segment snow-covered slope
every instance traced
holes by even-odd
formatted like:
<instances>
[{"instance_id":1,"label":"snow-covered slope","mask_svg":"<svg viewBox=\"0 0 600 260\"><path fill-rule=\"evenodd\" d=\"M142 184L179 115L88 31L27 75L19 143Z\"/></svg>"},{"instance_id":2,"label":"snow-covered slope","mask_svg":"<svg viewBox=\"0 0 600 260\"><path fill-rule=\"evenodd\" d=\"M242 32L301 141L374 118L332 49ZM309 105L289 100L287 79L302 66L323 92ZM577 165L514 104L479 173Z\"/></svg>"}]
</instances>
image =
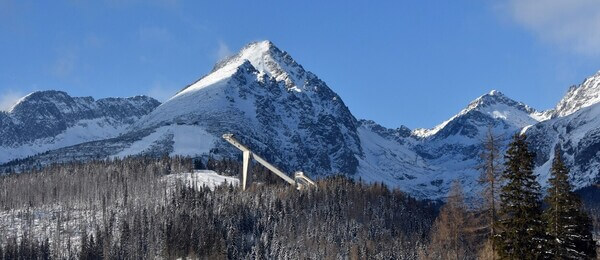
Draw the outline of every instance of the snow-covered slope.
<instances>
[{"instance_id":1,"label":"snow-covered slope","mask_svg":"<svg viewBox=\"0 0 600 260\"><path fill-rule=\"evenodd\" d=\"M351 174L355 172L358 165L355 155L361 155L361 150L356 130L356 120L337 94L315 75L305 70L291 58L289 54L280 50L267 40L247 45L236 55L217 64L212 72L184 89L135 124L134 130L156 129L163 131L184 125L189 126L188 130L172 131L173 138L190 138L198 134L193 131L208 133L214 138L208 140L214 148L213 153L227 155L238 154L237 150L220 139L224 133L233 133L256 152L288 171L302 170L316 174L330 174L340 172ZM199 146L196 150L198 154L206 152L205 146Z\"/></svg>"},{"instance_id":2,"label":"snow-covered slope","mask_svg":"<svg viewBox=\"0 0 600 260\"><path fill-rule=\"evenodd\" d=\"M383 181L406 190L416 196L424 198L440 198L445 196L453 180L461 181L466 190L474 192L479 189L476 181L479 173L476 169L481 149L481 143L489 129L495 135L504 137L502 142L507 143L512 135L525 127L536 124L542 119L539 112L520 102L516 102L497 91L492 91L472 101L456 115L432 129L425 130L421 129L411 131L404 127L396 130L386 129L370 121L362 121L359 130L359 134L365 155L360 164L360 175L363 179Z\"/></svg>"},{"instance_id":3,"label":"snow-covered slope","mask_svg":"<svg viewBox=\"0 0 600 260\"><path fill-rule=\"evenodd\" d=\"M559 102L554 110L553 116L561 117L569 115L583 108L588 107L595 104L600 102L600 71L594 75L584 80L584 82L579 85L570 87L567 93L563 99Z\"/></svg>"},{"instance_id":4,"label":"snow-covered slope","mask_svg":"<svg viewBox=\"0 0 600 260\"><path fill-rule=\"evenodd\" d=\"M580 188L600 182L600 105L599 103L586 107L566 116L552 119L538 124L532 127L527 129L526 133L533 149L536 153L536 162L538 166L536 170L540 177L540 180L545 184L549 176L549 171L554 154L555 147L560 146L563 152L563 157L571 168L571 179L575 187Z\"/></svg>"},{"instance_id":5,"label":"snow-covered slope","mask_svg":"<svg viewBox=\"0 0 600 260\"><path fill-rule=\"evenodd\" d=\"M536 153L536 171L542 184L546 186L555 146L560 145L571 168L573 185L580 188L600 182L600 77L599 73L585 80L583 84L571 88L565 98L552 110L540 112L520 102L514 101L497 91L493 91L476 99L456 115L432 129L416 129L408 134L404 131L386 129L371 122L364 121L359 130L362 146L366 156L360 160L359 175L365 179L383 181L402 188L419 197L432 198L439 198L444 196L453 180L459 180L471 195L480 188L476 181L480 173L476 169L481 148L481 143L489 129L496 136L500 136L505 148L514 133L525 133L531 143L531 147Z\"/></svg>"},{"instance_id":6,"label":"snow-covered slope","mask_svg":"<svg viewBox=\"0 0 600 260\"><path fill-rule=\"evenodd\" d=\"M351 175L356 173L358 165L357 157L362 155L356 120L338 95L315 75L307 71L292 59L290 55L280 50L267 40L247 45L236 55L217 64L210 73L181 91L135 123L126 134L115 138L59 149L39 156L32 160L40 160L42 164L54 161L84 160L94 158L143 154L158 155L162 154L199 156L205 155L236 157L240 152L220 138L225 133L234 133L237 138L274 164L289 172L301 170L313 175L325 175L339 173Z\"/></svg>"},{"instance_id":7,"label":"snow-covered slope","mask_svg":"<svg viewBox=\"0 0 600 260\"><path fill-rule=\"evenodd\" d=\"M128 98L110 98L95 100L90 97L71 97L66 93L58 91L43 91L32 93L19 100L8 112L0 112L0 163L29 156L42 152L86 142L114 137L125 131L128 126L158 106L159 102L151 98L143 96Z\"/></svg>"},{"instance_id":8,"label":"snow-covered slope","mask_svg":"<svg viewBox=\"0 0 600 260\"><path fill-rule=\"evenodd\" d=\"M211 189L213 189L221 185L232 185L236 186L239 185L239 179L236 177L219 175L219 174L213 171L209 170L197 170L193 172L181 173L177 173L164 176L162 180L167 183L167 186L173 188L179 185L184 185L191 188L198 189L198 190L204 187Z\"/></svg>"},{"instance_id":9,"label":"snow-covered slope","mask_svg":"<svg viewBox=\"0 0 600 260\"><path fill-rule=\"evenodd\" d=\"M446 138L450 135L455 135L459 134L464 136L473 137L481 133L476 129L483 123L485 127L499 123L503 123L506 127L515 127L520 128L537 123L546 119L542 112L539 112L532 108L520 102L517 102L507 97L497 90L492 90L491 92L478 98L473 101L456 115L439 125L431 129L414 129L413 135L424 138L435 136ZM462 128L452 127L453 124ZM443 129L447 133L440 133ZM464 129L466 122L469 125Z\"/></svg>"}]
</instances>

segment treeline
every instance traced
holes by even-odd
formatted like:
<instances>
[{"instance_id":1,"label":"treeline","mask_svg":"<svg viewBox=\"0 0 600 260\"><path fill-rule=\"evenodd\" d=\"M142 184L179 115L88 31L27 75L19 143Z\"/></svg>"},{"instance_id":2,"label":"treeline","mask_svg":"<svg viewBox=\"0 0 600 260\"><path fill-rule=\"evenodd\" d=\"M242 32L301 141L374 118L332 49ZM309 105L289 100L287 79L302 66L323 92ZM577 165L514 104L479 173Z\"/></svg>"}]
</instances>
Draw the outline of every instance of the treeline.
<instances>
[{"instance_id":1,"label":"treeline","mask_svg":"<svg viewBox=\"0 0 600 260\"><path fill-rule=\"evenodd\" d=\"M391 190L380 184L367 184L338 177L320 180L316 189L299 191L287 185L272 184L265 169L258 166L253 167L254 174L262 185L254 185L244 192L230 185L223 185L212 190L208 188L195 189L183 182L174 187L164 184L163 177L169 174L187 172L199 167L236 169L235 162L199 161L181 157L154 159L141 157L82 163L55 165L31 172L0 177L0 259L151 259L156 258L257 259L329 259L336 258L415 259L427 243L430 229L436 214L435 207L429 203L418 201L397 190Z\"/></svg>"},{"instance_id":2,"label":"treeline","mask_svg":"<svg viewBox=\"0 0 600 260\"><path fill-rule=\"evenodd\" d=\"M591 234L592 221L568 181L569 172L557 148L545 197L533 171L534 155L528 148L525 136L516 135L505 154L500 154L498 138L489 133L481 157L482 203L467 204L459 182L453 184L446 202L438 212L436 205L416 200L397 190L391 190L381 184L367 184L337 176L320 180L317 188L299 191L283 183L265 168L257 164L252 165L254 184L245 192L228 184L213 189L199 188L183 180L176 185L166 184L164 176L206 168L228 175L239 174L240 163L229 159L168 157L159 158L139 157L53 165L28 172L0 177L0 259L176 259L180 258L221 259L503 259L595 259L596 246ZM592 200L598 195L587 190L584 195Z\"/></svg>"},{"instance_id":3,"label":"treeline","mask_svg":"<svg viewBox=\"0 0 600 260\"><path fill-rule=\"evenodd\" d=\"M569 180L569 171L563 160L560 148L556 148L550 173L549 186L543 199L540 185L534 172L534 154L530 151L525 135L515 135L504 156L504 163L499 153L498 138L489 133L483 147L481 170L482 174L480 180L484 187L481 195L483 202L477 208L468 207L465 203L460 184L455 182L450 191L447 202L441 209L431 231L430 243L420 255L421 259L597 259L596 244L592 235L593 226L592 219L584 208L581 200L572 190Z\"/></svg>"}]
</instances>

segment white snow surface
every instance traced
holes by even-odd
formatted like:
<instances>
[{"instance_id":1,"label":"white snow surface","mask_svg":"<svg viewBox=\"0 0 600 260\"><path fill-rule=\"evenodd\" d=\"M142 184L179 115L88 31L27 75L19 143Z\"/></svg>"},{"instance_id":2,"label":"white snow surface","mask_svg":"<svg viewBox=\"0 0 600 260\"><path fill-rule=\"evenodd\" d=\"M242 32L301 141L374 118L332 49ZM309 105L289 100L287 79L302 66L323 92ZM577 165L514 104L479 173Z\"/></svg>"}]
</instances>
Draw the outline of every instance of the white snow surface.
<instances>
[{"instance_id":1,"label":"white snow surface","mask_svg":"<svg viewBox=\"0 0 600 260\"><path fill-rule=\"evenodd\" d=\"M600 71L594 75L588 78L581 84L577 86L572 86L568 91L564 98L558 103L555 109L555 115L561 117L569 115L583 108L588 107L595 104L600 102Z\"/></svg>"},{"instance_id":2,"label":"white snow surface","mask_svg":"<svg viewBox=\"0 0 600 260\"><path fill-rule=\"evenodd\" d=\"M533 134L542 133L547 136L547 140L549 153L547 162L535 169L542 184L546 184L550 176L550 169L552 161L554 157L554 148L558 143L562 147L564 160L568 163L571 168L571 182L577 188L581 188L594 183L595 179L600 175L600 152L596 149L586 150L586 148L600 142L597 138L593 138L594 135L598 136L600 132L600 104L595 104L588 107L583 108L573 113L563 117L558 117L545 122L536 128L528 128L526 134ZM581 165L573 165L574 161L574 156L578 156L572 152L578 153L585 153L596 152L596 154L591 156L588 167L581 168Z\"/></svg>"},{"instance_id":3,"label":"white snow surface","mask_svg":"<svg viewBox=\"0 0 600 260\"><path fill-rule=\"evenodd\" d=\"M230 103L225 92L238 88L237 82L232 82L232 77L235 73L244 68L243 63L248 62L258 71L257 75L247 77L246 81L262 81L265 74L279 82L282 82L292 90L297 92L304 88L305 82L304 72L296 68L291 68L270 53L271 41L262 41L247 45L235 56L223 61L220 67L208 74L178 93L161 105L157 109L140 121L138 127L142 128L158 124L164 121L196 114L200 111L210 111ZM235 99L234 105L235 109L244 113L245 117L248 121L256 121L255 99L250 98ZM227 115L223 115L223 120L227 120Z\"/></svg>"},{"instance_id":4,"label":"white snow surface","mask_svg":"<svg viewBox=\"0 0 600 260\"><path fill-rule=\"evenodd\" d=\"M446 195L452 182L456 180L460 182L467 194L475 194L480 188L475 181L479 175L474 166L479 162L472 159L465 159L457 155L452 155L435 159L422 158L416 151L416 146L427 144L421 139L416 141L409 137L402 143L388 139L363 126L358 129L361 143L365 156L359 159L360 163L357 177L368 182L381 182L404 191L418 198L425 199L443 199Z\"/></svg>"},{"instance_id":5,"label":"white snow surface","mask_svg":"<svg viewBox=\"0 0 600 260\"><path fill-rule=\"evenodd\" d=\"M500 92L496 90L489 91L489 93L479 97L470 103L469 105L454 116L431 129L418 128L412 131L412 134L417 137L424 138L433 136L446 127L452 121L473 111L478 111L487 114L493 118L502 120L512 125L520 128L543 121L549 118L543 112L539 112L522 103L513 101L509 99Z\"/></svg>"},{"instance_id":6,"label":"white snow surface","mask_svg":"<svg viewBox=\"0 0 600 260\"><path fill-rule=\"evenodd\" d=\"M7 146L0 146L0 163L4 163L17 158L22 158L47 151L78 144L91 141L112 138L117 136L124 132L131 125L121 123L109 118L97 118L99 119L83 120L79 121L76 125L68 128L59 135L53 137L38 139L15 147Z\"/></svg>"},{"instance_id":7,"label":"white snow surface","mask_svg":"<svg viewBox=\"0 0 600 260\"><path fill-rule=\"evenodd\" d=\"M153 133L132 144L128 147L112 157L122 157L142 154L151 150L155 146L163 146L168 144L172 146L171 156L177 155L186 156L195 156L208 154L211 148L213 148L216 137L208 133L201 126L187 125L170 125L157 128Z\"/></svg>"},{"instance_id":8,"label":"white snow surface","mask_svg":"<svg viewBox=\"0 0 600 260\"><path fill-rule=\"evenodd\" d=\"M235 177L219 175L219 174L213 171L209 170L196 170L190 173L179 173L167 175L161 178L166 182L168 187L173 188L179 183L191 188L198 189L205 187L212 189L223 184L230 185L239 186L239 179Z\"/></svg>"},{"instance_id":9,"label":"white snow surface","mask_svg":"<svg viewBox=\"0 0 600 260\"><path fill-rule=\"evenodd\" d=\"M220 140L223 133L240 133L239 137L250 139L257 154L270 153L273 164L289 166L289 171L300 170L304 167L330 167L329 172L340 172L339 168L345 167L343 157L353 159L348 150L359 153L360 149L354 130L353 118L341 101L326 85L310 72L306 71L286 53L279 50L270 42L264 41L251 44L242 49L238 54L223 61L216 65L212 72L181 91L133 125L132 129L138 130L161 128L165 125L192 125L201 127L214 136L214 140ZM154 143L164 139L165 134L157 129L154 134L135 144L130 151L126 149L118 155L125 155L146 150ZM320 135L337 136L344 138L341 145L320 143ZM314 160L303 165L298 158L302 155L320 156L319 160ZM177 148L175 153L182 154ZM192 155L191 151L183 154ZM216 145L211 142L209 146ZM228 146L220 148L232 148Z\"/></svg>"}]
</instances>

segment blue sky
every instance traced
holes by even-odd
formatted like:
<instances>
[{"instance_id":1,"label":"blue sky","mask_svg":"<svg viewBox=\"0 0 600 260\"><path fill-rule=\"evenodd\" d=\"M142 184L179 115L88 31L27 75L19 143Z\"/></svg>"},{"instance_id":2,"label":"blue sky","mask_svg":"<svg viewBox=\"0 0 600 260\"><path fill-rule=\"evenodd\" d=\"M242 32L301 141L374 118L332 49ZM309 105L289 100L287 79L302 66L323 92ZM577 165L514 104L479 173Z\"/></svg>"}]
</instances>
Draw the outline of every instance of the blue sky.
<instances>
[{"instance_id":1,"label":"blue sky","mask_svg":"<svg viewBox=\"0 0 600 260\"><path fill-rule=\"evenodd\" d=\"M19 97L32 91L54 89L63 90L74 96L121 97L145 94L164 99L208 72L217 60L236 51L248 42L267 39L288 52L301 64L327 82L330 87L339 94L357 117L372 119L388 127L431 127L449 118L475 98L494 89L539 109L552 108L571 85L577 84L600 69L600 2L595 0L415 1L235 1L119 0L91 1L82 0L54 1L0 0L0 106L5 109Z\"/></svg>"}]
</instances>

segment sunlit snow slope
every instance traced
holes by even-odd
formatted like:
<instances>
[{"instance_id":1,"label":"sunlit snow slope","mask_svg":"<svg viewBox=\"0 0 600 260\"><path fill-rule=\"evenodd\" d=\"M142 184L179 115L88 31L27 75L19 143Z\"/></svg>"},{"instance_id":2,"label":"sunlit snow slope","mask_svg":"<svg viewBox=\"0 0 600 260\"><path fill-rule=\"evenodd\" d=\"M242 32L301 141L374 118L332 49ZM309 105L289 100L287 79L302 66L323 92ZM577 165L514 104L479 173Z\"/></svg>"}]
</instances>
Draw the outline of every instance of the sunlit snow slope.
<instances>
[{"instance_id":1,"label":"sunlit snow slope","mask_svg":"<svg viewBox=\"0 0 600 260\"><path fill-rule=\"evenodd\" d=\"M42 91L29 94L20 100L8 111L0 113L0 162L5 162L34 155L38 153L95 140L100 140L117 136L124 132L134 122L158 106L159 102L151 98L143 96L128 98L110 98L95 100L90 97L71 97L66 93L58 91Z\"/></svg>"}]
</instances>

